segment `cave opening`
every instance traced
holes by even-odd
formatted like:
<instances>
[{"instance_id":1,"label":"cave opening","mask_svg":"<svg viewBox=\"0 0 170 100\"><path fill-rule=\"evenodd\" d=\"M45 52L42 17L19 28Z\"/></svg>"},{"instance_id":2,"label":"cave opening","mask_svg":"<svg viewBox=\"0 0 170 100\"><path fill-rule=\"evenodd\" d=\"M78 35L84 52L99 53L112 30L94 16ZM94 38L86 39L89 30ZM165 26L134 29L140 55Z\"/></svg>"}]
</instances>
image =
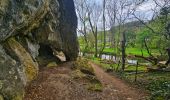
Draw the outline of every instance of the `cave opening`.
<instances>
[{"instance_id":1,"label":"cave opening","mask_svg":"<svg viewBox=\"0 0 170 100\"><path fill-rule=\"evenodd\" d=\"M59 64L63 62L61 60L58 56L54 55L54 51L53 50L50 46L50 45L40 43L39 46L40 44L39 53L39 57L38 55L37 60L39 64L39 66L45 67L46 66L50 63L53 62L57 62L55 63Z\"/></svg>"},{"instance_id":2,"label":"cave opening","mask_svg":"<svg viewBox=\"0 0 170 100\"><path fill-rule=\"evenodd\" d=\"M50 59L51 58L54 56L53 53L53 52L52 48L48 45L40 43L39 54L40 57L45 57Z\"/></svg>"}]
</instances>

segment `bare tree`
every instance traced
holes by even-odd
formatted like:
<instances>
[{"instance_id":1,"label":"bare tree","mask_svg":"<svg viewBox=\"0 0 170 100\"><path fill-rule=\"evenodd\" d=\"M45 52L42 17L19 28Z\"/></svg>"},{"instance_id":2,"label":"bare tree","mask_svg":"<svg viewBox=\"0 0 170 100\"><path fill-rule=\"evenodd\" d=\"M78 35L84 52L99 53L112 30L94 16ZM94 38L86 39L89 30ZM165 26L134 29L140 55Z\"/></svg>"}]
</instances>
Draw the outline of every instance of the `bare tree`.
<instances>
[{"instance_id":1,"label":"bare tree","mask_svg":"<svg viewBox=\"0 0 170 100\"><path fill-rule=\"evenodd\" d=\"M118 11L117 6L117 1L115 0L107 0L107 13L109 18L109 22L111 31L111 47L113 48L115 44L115 40L114 37L115 39L114 35L116 32L116 19L117 9Z\"/></svg>"},{"instance_id":2,"label":"bare tree","mask_svg":"<svg viewBox=\"0 0 170 100\"><path fill-rule=\"evenodd\" d=\"M97 5L95 1L89 8L88 6L88 19L91 30L92 33L95 39L95 52L94 56L97 57L98 53L98 23L101 13L101 9L100 5Z\"/></svg>"},{"instance_id":3,"label":"bare tree","mask_svg":"<svg viewBox=\"0 0 170 100\"><path fill-rule=\"evenodd\" d=\"M124 26L128 19L130 19L131 12L132 6L131 8L132 4L132 1L130 0L118 0L117 3L117 7L118 11L117 9L116 19L119 26L118 25L119 29L119 32L118 37L122 37L121 43L121 47L122 63L122 71L124 71L125 67L126 51L126 40L125 33L126 35L126 30ZM117 52L120 52L118 51L119 49L120 38L118 38L117 48Z\"/></svg>"},{"instance_id":4,"label":"bare tree","mask_svg":"<svg viewBox=\"0 0 170 100\"><path fill-rule=\"evenodd\" d=\"M84 52L83 50L83 55L84 57L85 53L87 50L89 46L88 44L87 33L87 19L88 11L87 7L86 3L87 5L87 0L74 0L75 4L76 11L79 18L79 22L80 26L79 24L80 28L79 26L78 29L77 29L79 33L81 33L84 37L85 43Z\"/></svg>"},{"instance_id":5,"label":"bare tree","mask_svg":"<svg viewBox=\"0 0 170 100\"><path fill-rule=\"evenodd\" d=\"M101 57L101 53L102 55L104 48L105 50L106 42L106 0L103 0L103 35L101 34L103 37L103 43L101 47L100 55Z\"/></svg>"}]
</instances>

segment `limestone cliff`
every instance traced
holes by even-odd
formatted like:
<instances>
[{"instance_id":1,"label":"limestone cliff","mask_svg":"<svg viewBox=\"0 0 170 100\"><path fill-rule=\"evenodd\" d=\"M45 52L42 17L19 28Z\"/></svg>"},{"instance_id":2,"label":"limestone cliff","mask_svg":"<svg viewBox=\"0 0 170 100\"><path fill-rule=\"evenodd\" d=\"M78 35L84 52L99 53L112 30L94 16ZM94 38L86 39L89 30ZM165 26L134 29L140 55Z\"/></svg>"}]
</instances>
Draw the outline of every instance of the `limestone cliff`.
<instances>
[{"instance_id":1,"label":"limestone cliff","mask_svg":"<svg viewBox=\"0 0 170 100\"><path fill-rule=\"evenodd\" d=\"M41 64L40 58L47 61L44 65L45 66L50 60L54 60L58 61L57 57L53 53L57 51L61 51L65 54L67 61L71 60L75 60L78 55L78 45L76 32L77 24L77 19L74 6L73 0L0 0L0 97L9 100L21 100L24 95L24 88L26 85L37 77L38 71Z\"/></svg>"}]
</instances>

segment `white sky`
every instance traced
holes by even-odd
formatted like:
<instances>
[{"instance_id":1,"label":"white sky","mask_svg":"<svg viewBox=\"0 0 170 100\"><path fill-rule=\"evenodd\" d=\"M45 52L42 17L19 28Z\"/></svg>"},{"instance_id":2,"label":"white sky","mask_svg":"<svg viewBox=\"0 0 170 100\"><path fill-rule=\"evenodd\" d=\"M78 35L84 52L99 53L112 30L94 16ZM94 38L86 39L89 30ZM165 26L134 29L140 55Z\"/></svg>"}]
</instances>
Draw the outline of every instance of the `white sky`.
<instances>
[{"instance_id":1,"label":"white sky","mask_svg":"<svg viewBox=\"0 0 170 100\"><path fill-rule=\"evenodd\" d=\"M144 3L138 7L136 15L138 16L142 16L144 20L150 20L151 19L153 15L153 11L150 9L154 9L156 5L152 0L148 0L148 1ZM89 2L93 2L96 1L94 2L98 3L102 5L103 0L88 0ZM100 25L98 25L100 30L101 29L102 29L103 26L101 25L103 24L102 21L102 17L101 15L101 19L98 24ZM82 27L80 25L80 23L78 27ZM106 28L109 29L109 27ZM107 21L107 16L106 19ZM107 24L109 23L108 21Z\"/></svg>"},{"instance_id":2,"label":"white sky","mask_svg":"<svg viewBox=\"0 0 170 100\"><path fill-rule=\"evenodd\" d=\"M138 7L137 12L136 14L140 17L141 15L143 18L143 20L150 20L152 18L153 14L154 13L152 9L155 9L156 5L152 0L148 0L150 1L144 3L140 6Z\"/></svg>"},{"instance_id":3,"label":"white sky","mask_svg":"<svg viewBox=\"0 0 170 100\"><path fill-rule=\"evenodd\" d=\"M102 4L102 0L94 0L97 2Z\"/></svg>"},{"instance_id":4,"label":"white sky","mask_svg":"<svg viewBox=\"0 0 170 100\"><path fill-rule=\"evenodd\" d=\"M155 7L155 6L154 2L150 0L150 1L147 2L142 4L139 8L139 11L146 11L150 10L150 9Z\"/></svg>"}]
</instances>

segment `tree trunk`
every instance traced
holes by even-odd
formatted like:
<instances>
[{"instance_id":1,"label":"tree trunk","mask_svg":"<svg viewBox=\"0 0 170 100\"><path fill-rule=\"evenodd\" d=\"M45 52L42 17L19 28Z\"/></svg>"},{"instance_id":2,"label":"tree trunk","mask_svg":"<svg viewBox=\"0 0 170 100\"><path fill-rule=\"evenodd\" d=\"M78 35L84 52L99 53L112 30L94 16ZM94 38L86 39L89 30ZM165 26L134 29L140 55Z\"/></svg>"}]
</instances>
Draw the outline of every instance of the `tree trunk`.
<instances>
[{"instance_id":1,"label":"tree trunk","mask_svg":"<svg viewBox=\"0 0 170 100\"><path fill-rule=\"evenodd\" d=\"M168 60L165 65L167 65L167 67L170 62L170 48L167 49L168 54L168 58L169 56Z\"/></svg>"},{"instance_id":2,"label":"tree trunk","mask_svg":"<svg viewBox=\"0 0 170 100\"><path fill-rule=\"evenodd\" d=\"M98 43L97 39L98 41L97 34L98 31L97 30L97 25L94 27L93 27L90 15L90 12L88 16L89 17L88 20L89 18L89 22L91 29L91 30L95 39L95 52L94 56L97 57L98 51L97 46L98 48L98 44L97 41ZM95 28L95 29L94 30L94 28Z\"/></svg>"},{"instance_id":3,"label":"tree trunk","mask_svg":"<svg viewBox=\"0 0 170 100\"><path fill-rule=\"evenodd\" d=\"M96 25L95 34L95 55L93 56L97 57L98 55L98 41L97 34L98 30L97 32L97 27Z\"/></svg>"},{"instance_id":4,"label":"tree trunk","mask_svg":"<svg viewBox=\"0 0 170 100\"><path fill-rule=\"evenodd\" d=\"M143 57L143 50L141 48L141 53Z\"/></svg>"},{"instance_id":5,"label":"tree trunk","mask_svg":"<svg viewBox=\"0 0 170 100\"><path fill-rule=\"evenodd\" d=\"M152 55L147 44L146 38L144 38L144 44L148 54L152 57L154 56Z\"/></svg>"},{"instance_id":6,"label":"tree trunk","mask_svg":"<svg viewBox=\"0 0 170 100\"><path fill-rule=\"evenodd\" d=\"M138 55L135 55L135 57L144 59L145 60L150 62L154 65L157 65L158 63L158 59L154 57L146 57Z\"/></svg>"},{"instance_id":7,"label":"tree trunk","mask_svg":"<svg viewBox=\"0 0 170 100\"><path fill-rule=\"evenodd\" d=\"M85 56L85 54L88 48L88 44L87 35L86 28L86 24L87 23L83 22L83 27L84 27L83 31L85 31L83 33L84 39L86 43L83 53L83 56Z\"/></svg>"},{"instance_id":8,"label":"tree trunk","mask_svg":"<svg viewBox=\"0 0 170 100\"><path fill-rule=\"evenodd\" d=\"M121 46L122 50L122 71L124 71L125 67L125 63L126 55L125 51L126 47L125 48L126 41L125 32L123 32L122 35L122 42Z\"/></svg>"}]
</instances>

